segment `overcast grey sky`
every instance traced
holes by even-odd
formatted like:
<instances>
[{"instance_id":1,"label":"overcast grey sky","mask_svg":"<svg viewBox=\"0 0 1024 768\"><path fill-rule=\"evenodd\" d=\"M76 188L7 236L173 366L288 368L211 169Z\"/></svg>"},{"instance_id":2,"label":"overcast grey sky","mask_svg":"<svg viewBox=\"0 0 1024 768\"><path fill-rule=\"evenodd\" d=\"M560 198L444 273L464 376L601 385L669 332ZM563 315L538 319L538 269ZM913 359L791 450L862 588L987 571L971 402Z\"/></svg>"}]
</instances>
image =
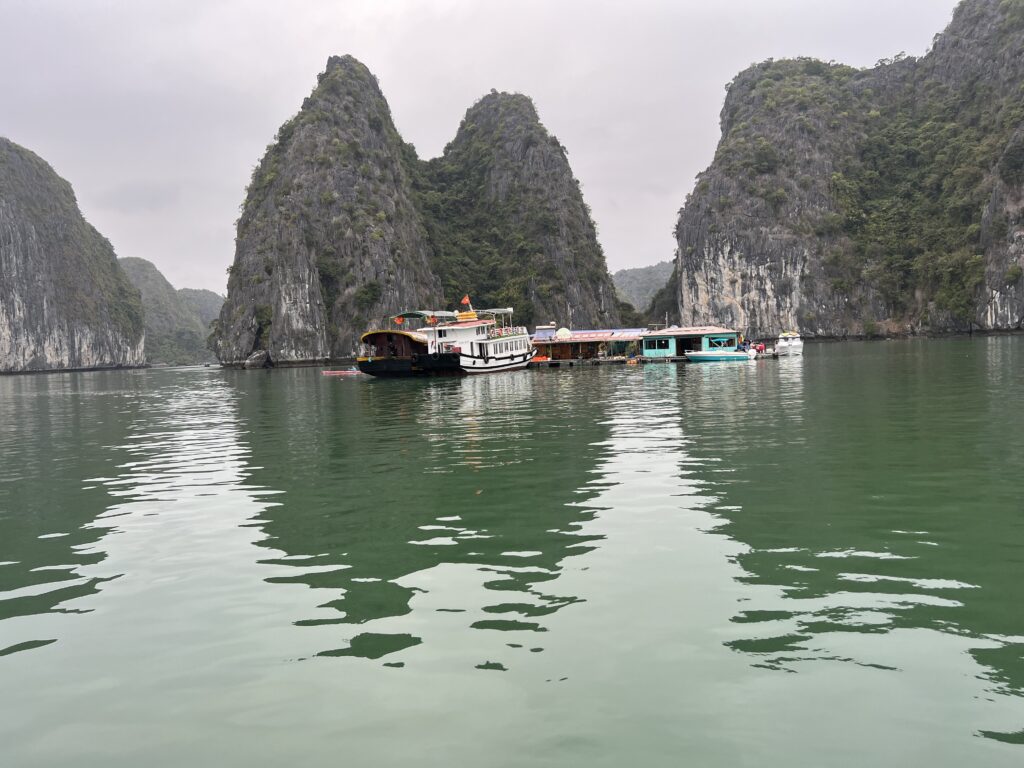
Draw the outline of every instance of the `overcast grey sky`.
<instances>
[{"instance_id":1,"label":"overcast grey sky","mask_svg":"<svg viewBox=\"0 0 1024 768\"><path fill-rule=\"evenodd\" d=\"M84 214L114 245L118 255L151 259L175 286L226 290L226 269L233 259L234 224L250 173L281 123L296 112L331 54L353 54L376 73L402 136L425 158L437 156L455 132L467 107L492 88L531 95L547 128L561 140L595 218L611 271L672 258L674 220L697 174L710 163L719 135L718 116L727 82L742 68L769 57L812 56L863 67L900 52L920 56L949 20L957 0L688 0L597 2L593 0L295 0L291 2L95 0L0 0L0 134L38 153L74 186Z\"/></svg>"}]
</instances>

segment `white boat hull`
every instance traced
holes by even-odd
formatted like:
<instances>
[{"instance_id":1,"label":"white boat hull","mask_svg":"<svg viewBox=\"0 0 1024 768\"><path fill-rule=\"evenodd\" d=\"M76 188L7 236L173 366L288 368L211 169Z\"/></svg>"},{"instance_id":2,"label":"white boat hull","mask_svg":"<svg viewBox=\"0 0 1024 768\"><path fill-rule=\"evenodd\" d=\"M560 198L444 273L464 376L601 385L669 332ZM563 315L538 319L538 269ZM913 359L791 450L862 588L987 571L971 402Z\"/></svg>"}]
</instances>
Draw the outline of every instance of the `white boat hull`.
<instances>
[{"instance_id":1,"label":"white boat hull","mask_svg":"<svg viewBox=\"0 0 1024 768\"><path fill-rule=\"evenodd\" d=\"M485 359L463 355L460 358L460 367L465 374L475 374L514 370L525 368L531 359L532 354L527 352Z\"/></svg>"},{"instance_id":2,"label":"white boat hull","mask_svg":"<svg viewBox=\"0 0 1024 768\"><path fill-rule=\"evenodd\" d=\"M779 343L776 347L776 355L780 357L789 356L795 356L802 355L803 347L803 342L798 342L796 343Z\"/></svg>"},{"instance_id":3,"label":"white boat hull","mask_svg":"<svg viewBox=\"0 0 1024 768\"><path fill-rule=\"evenodd\" d=\"M685 354L687 360L691 362L743 362L756 359L757 352L750 350L749 352L728 350L716 351L711 350L707 351L686 351Z\"/></svg>"}]
</instances>

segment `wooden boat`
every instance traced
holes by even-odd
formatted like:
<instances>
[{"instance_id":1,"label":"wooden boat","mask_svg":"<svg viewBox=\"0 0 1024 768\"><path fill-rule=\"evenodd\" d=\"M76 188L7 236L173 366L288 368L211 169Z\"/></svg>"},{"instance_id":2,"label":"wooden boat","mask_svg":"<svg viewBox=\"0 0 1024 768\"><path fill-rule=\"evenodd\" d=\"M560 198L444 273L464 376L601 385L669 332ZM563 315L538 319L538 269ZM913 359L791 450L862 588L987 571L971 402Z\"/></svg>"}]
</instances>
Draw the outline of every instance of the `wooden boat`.
<instances>
[{"instance_id":1,"label":"wooden boat","mask_svg":"<svg viewBox=\"0 0 1024 768\"><path fill-rule=\"evenodd\" d=\"M512 308L474 310L466 297L463 302L468 308L457 313L437 310L419 310L406 312L391 318L396 328L370 331L362 335L361 342L372 349L372 354L357 358L358 370L371 375L385 377L465 375L513 370L525 368L533 354L533 348L526 327L511 325Z\"/></svg>"}]
</instances>

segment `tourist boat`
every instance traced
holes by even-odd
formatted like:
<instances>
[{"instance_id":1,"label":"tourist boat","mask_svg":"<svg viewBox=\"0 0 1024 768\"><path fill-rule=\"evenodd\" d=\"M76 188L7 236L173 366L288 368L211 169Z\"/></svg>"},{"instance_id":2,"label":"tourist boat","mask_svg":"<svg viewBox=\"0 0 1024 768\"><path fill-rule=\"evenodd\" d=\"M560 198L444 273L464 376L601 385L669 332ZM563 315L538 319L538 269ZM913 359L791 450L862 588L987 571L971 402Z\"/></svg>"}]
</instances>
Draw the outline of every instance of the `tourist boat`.
<instances>
[{"instance_id":1,"label":"tourist boat","mask_svg":"<svg viewBox=\"0 0 1024 768\"><path fill-rule=\"evenodd\" d=\"M803 342L799 334L795 332L783 332L779 337L776 344L775 351L776 356L789 356L802 355L803 346Z\"/></svg>"},{"instance_id":2,"label":"tourist boat","mask_svg":"<svg viewBox=\"0 0 1024 768\"><path fill-rule=\"evenodd\" d=\"M691 362L742 362L755 359L757 355L756 350L752 349L744 351L737 347L736 337L732 335L708 336L707 341L708 348L704 350L688 350L684 352L687 360Z\"/></svg>"},{"instance_id":3,"label":"tourist boat","mask_svg":"<svg viewBox=\"0 0 1024 768\"><path fill-rule=\"evenodd\" d=\"M533 354L533 347L526 327L511 325L512 308L474 310L466 297L463 302L468 308L457 313L437 310L421 310L406 312L393 318L395 329L369 331L361 336L361 342L373 349L372 354L357 358L359 371L376 376L389 377L432 375L463 375L513 370L525 368Z\"/></svg>"}]
</instances>

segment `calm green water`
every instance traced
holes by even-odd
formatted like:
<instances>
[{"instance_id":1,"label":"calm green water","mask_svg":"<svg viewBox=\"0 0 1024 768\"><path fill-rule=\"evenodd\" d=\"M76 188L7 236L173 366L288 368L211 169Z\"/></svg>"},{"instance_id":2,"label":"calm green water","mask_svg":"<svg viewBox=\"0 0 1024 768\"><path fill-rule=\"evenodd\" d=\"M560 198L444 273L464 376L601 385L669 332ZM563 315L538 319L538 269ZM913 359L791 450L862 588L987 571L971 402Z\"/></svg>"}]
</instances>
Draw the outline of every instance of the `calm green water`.
<instances>
[{"instance_id":1,"label":"calm green water","mask_svg":"<svg viewBox=\"0 0 1024 768\"><path fill-rule=\"evenodd\" d=\"M737 364L532 371L461 380L387 381L324 378L315 370L236 372L202 369L0 378L0 766L861 766L1020 766L1024 752L1024 337L809 346L803 359Z\"/></svg>"}]
</instances>

